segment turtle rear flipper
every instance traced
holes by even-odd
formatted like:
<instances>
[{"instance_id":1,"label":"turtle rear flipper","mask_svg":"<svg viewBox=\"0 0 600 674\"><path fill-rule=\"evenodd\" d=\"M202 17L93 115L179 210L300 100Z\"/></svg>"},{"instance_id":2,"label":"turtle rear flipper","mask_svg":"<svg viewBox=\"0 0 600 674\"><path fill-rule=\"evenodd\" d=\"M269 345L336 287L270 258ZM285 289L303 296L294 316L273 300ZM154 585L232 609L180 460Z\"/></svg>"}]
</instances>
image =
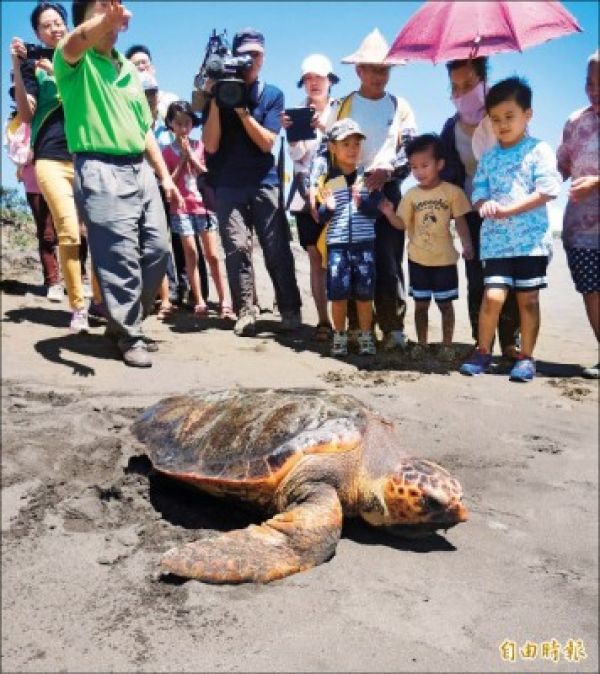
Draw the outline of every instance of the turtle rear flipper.
<instances>
[{"instance_id":1,"label":"turtle rear flipper","mask_svg":"<svg viewBox=\"0 0 600 674\"><path fill-rule=\"evenodd\" d=\"M164 571L182 577L192 578L211 583L269 582L308 569L325 561L333 555L341 533L342 521L342 509L336 490L327 484L318 483L307 485L301 502L291 503L283 512L276 515L259 526L255 525L223 534L211 540L194 542L168 551L161 560L161 566Z\"/></svg>"}]
</instances>

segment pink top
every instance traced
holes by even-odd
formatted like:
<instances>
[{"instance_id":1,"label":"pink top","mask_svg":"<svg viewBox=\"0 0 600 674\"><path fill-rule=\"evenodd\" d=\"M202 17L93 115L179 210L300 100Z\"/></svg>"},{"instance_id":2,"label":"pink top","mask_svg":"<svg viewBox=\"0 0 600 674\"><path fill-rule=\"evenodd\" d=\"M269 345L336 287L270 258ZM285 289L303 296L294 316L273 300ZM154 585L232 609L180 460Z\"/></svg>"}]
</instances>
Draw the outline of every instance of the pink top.
<instances>
[{"instance_id":1,"label":"pink top","mask_svg":"<svg viewBox=\"0 0 600 674\"><path fill-rule=\"evenodd\" d=\"M589 107L576 111L570 116L565 125L561 142L557 152L558 167L564 178L576 179L582 176L598 176L599 128L599 118L590 105ZM568 202L564 216L562 237L566 248L581 248L598 249L600 236L598 215L600 204L599 193L597 191L586 199L578 203Z\"/></svg>"},{"instance_id":2,"label":"pink top","mask_svg":"<svg viewBox=\"0 0 600 674\"><path fill-rule=\"evenodd\" d=\"M186 163L179 175L176 184L185 202L185 208L178 208L171 202L170 209L171 214L206 215L207 211L197 185L197 177L191 169L189 163ZM179 163L181 155L179 146L174 142L162 149L163 157L170 173L173 174ZM204 164L204 152L202 142L190 139L190 145L195 156Z\"/></svg>"}]
</instances>

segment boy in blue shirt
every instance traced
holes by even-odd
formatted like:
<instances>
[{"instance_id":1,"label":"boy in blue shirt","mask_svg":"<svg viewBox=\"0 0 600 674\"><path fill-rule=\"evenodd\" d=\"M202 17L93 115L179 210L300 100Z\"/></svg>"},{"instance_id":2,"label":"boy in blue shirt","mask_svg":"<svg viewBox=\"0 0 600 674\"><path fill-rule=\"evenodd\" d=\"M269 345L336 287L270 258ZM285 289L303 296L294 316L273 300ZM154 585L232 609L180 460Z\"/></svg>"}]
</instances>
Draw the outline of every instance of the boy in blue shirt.
<instances>
[{"instance_id":1,"label":"boy in blue shirt","mask_svg":"<svg viewBox=\"0 0 600 674\"><path fill-rule=\"evenodd\" d=\"M511 287L515 288L520 317L521 352L509 376L512 381L528 382L536 375L533 353L540 325L539 290L547 286L546 271L552 244L546 203L559 195L561 184L554 154L549 145L528 135L527 126L532 116L530 87L518 77L512 77L495 84L486 95L486 106L498 143L481 157L474 180L473 207L484 218L481 229L481 257L484 267L484 297L479 318L478 346L471 358L461 366L460 372L466 375L478 375L489 370L492 358L491 348L501 309Z\"/></svg>"}]
</instances>

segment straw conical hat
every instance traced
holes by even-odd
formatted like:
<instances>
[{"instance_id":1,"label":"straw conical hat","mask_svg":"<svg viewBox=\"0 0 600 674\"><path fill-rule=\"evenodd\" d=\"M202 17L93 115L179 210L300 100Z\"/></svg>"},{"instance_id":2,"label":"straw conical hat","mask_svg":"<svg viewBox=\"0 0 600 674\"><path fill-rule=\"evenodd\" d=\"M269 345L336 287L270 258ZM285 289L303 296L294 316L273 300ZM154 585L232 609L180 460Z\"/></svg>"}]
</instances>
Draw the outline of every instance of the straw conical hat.
<instances>
[{"instance_id":1,"label":"straw conical hat","mask_svg":"<svg viewBox=\"0 0 600 674\"><path fill-rule=\"evenodd\" d=\"M358 64L391 65L385 63L385 59L389 51L389 45L379 30L376 27L371 33L366 36L356 52L341 59L341 63Z\"/></svg>"}]
</instances>

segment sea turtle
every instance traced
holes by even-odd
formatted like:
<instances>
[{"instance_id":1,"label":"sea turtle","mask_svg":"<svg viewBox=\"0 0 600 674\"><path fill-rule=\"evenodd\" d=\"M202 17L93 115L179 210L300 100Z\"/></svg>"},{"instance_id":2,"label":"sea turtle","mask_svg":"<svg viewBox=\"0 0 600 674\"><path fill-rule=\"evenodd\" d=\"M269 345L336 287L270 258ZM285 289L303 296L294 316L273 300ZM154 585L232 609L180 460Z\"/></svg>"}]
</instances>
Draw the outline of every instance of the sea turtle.
<instances>
[{"instance_id":1,"label":"sea turtle","mask_svg":"<svg viewBox=\"0 0 600 674\"><path fill-rule=\"evenodd\" d=\"M448 528L468 518L459 483L446 470L427 460L405 457L401 451L401 437L393 425L350 395L311 389L237 389L166 398L142 413L132 427L134 434L146 447L155 470L194 485L211 494L238 498L261 506L270 517L264 523L222 534L213 539L196 541L168 551L161 559L162 571L211 583L269 582L312 567L332 557L341 533L343 516L361 516L367 523L397 532L429 532Z\"/></svg>"}]
</instances>

